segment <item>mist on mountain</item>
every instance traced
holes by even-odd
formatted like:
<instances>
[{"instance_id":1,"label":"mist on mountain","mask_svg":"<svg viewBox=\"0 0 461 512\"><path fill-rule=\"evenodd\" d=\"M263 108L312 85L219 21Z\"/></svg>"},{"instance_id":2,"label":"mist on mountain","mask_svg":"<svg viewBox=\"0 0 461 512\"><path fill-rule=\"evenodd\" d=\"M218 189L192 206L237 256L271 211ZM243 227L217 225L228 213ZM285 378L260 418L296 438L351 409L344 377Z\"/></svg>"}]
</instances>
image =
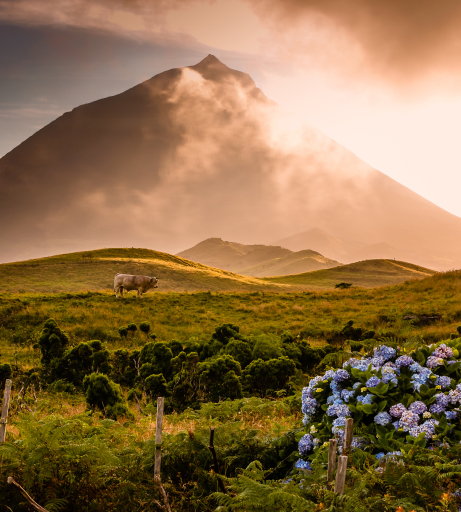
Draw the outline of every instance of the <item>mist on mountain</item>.
<instances>
[{"instance_id":1,"label":"mist on mountain","mask_svg":"<svg viewBox=\"0 0 461 512\"><path fill-rule=\"evenodd\" d=\"M2 219L0 262L24 259L57 253L105 247L144 247L175 253L215 235L244 244L266 244L317 227L343 239L358 240L365 245L385 243L416 255L421 265L429 257L439 269L461 266L461 219L444 211L366 164L349 151L308 124L297 131L286 127L286 119L275 104L258 89L249 75L230 69L211 55L195 66L169 70L120 94L78 107L55 120L0 159L0 215Z\"/></svg>"}]
</instances>

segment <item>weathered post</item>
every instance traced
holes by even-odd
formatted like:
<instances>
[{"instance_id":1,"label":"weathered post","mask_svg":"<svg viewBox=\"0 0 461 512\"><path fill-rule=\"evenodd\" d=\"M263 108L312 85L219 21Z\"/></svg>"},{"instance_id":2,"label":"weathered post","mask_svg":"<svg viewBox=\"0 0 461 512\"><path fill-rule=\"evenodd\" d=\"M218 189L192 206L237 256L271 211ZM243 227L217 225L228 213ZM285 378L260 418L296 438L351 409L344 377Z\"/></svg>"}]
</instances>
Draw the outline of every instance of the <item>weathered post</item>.
<instances>
[{"instance_id":1,"label":"weathered post","mask_svg":"<svg viewBox=\"0 0 461 512\"><path fill-rule=\"evenodd\" d=\"M328 463L327 480L327 484L330 485L333 480L333 477L336 466L336 458L337 440L335 439L330 439L329 442Z\"/></svg>"},{"instance_id":2,"label":"weathered post","mask_svg":"<svg viewBox=\"0 0 461 512\"><path fill-rule=\"evenodd\" d=\"M161 457L162 429L163 420L164 404L164 397L157 397L157 408L156 429L156 433L155 442L156 446L155 455L154 478L160 478Z\"/></svg>"},{"instance_id":3,"label":"weathered post","mask_svg":"<svg viewBox=\"0 0 461 512\"><path fill-rule=\"evenodd\" d=\"M7 483L17 489L26 500L28 503L35 511L40 512L48 512L48 510L41 506L36 502L33 499L12 477L8 477L7 479Z\"/></svg>"},{"instance_id":4,"label":"weathered post","mask_svg":"<svg viewBox=\"0 0 461 512\"><path fill-rule=\"evenodd\" d=\"M351 418L347 418L346 420L345 429L344 442L343 447L343 451L342 453L346 455L350 452L351 448L352 441L353 435L353 419Z\"/></svg>"},{"instance_id":5,"label":"weathered post","mask_svg":"<svg viewBox=\"0 0 461 512\"><path fill-rule=\"evenodd\" d=\"M155 443L156 447L155 452L154 475L154 481L158 486L164 503L164 507L160 507L167 510L167 512L171 512L171 508L169 504L168 496L161 482L160 472L161 462L161 454L162 432L163 417L164 407L164 397L157 397L157 408L156 431Z\"/></svg>"},{"instance_id":6,"label":"weathered post","mask_svg":"<svg viewBox=\"0 0 461 512\"><path fill-rule=\"evenodd\" d=\"M334 492L340 495L343 495L344 491L346 475L346 471L348 458L347 456L341 455L338 462L338 468L336 476Z\"/></svg>"},{"instance_id":7,"label":"weathered post","mask_svg":"<svg viewBox=\"0 0 461 512\"><path fill-rule=\"evenodd\" d=\"M5 385L4 396L1 415L0 424L0 443L3 443L5 441L8 415L11 392L12 380L7 379Z\"/></svg>"}]
</instances>

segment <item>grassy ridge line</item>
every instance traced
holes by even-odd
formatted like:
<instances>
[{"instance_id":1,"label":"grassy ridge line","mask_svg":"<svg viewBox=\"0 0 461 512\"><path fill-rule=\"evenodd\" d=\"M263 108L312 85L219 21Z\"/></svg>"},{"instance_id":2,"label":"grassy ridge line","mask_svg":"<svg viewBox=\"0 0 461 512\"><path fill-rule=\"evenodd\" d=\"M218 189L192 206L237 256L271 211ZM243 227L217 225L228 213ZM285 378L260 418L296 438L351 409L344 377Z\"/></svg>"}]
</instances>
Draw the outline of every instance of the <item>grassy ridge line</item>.
<instances>
[{"instance_id":1,"label":"grassy ridge line","mask_svg":"<svg viewBox=\"0 0 461 512\"><path fill-rule=\"evenodd\" d=\"M367 260L337 267L299 274L266 278L262 278L264 281L283 284L294 285L303 285L318 289L332 287L339 282L346 281L358 286L369 287L373 287L398 284L405 280L425 278L436 274L437 272L420 266L405 262L390 260L382 260Z\"/></svg>"},{"instance_id":2,"label":"grassy ridge line","mask_svg":"<svg viewBox=\"0 0 461 512\"><path fill-rule=\"evenodd\" d=\"M208 266L166 253L147 249L114 248L72 253L25 261L0 265L0 275L3 285L3 291L15 293L52 293L107 290L113 290L113 277L118 273L149 275L158 277L162 291L301 291L327 289L342 281L350 282L357 286L369 288L373 287L398 284L405 280L429 276L436 272L412 264L390 260L370 260L333 268L292 275L267 278L250 277Z\"/></svg>"},{"instance_id":3,"label":"grassy ridge line","mask_svg":"<svg viewBox=\"0 0 461 512\"><path fill-rule=\"evenodd\" d=\"M161 282L161 288L165 291L196 291L201 290L224 291L249 291L264 290L282 291L296 287L275 283L267 283L259 279L237 274L231 272L213 268L165 253L146 249L103 249L94 251L89 251L59 255L38 259L0 265L0 274L3 284L3 291L16 293L25 292L57 293L64 292L113 290L113 277L118 273L149 275L157 277Z\"/></svg>"}]
</instances>

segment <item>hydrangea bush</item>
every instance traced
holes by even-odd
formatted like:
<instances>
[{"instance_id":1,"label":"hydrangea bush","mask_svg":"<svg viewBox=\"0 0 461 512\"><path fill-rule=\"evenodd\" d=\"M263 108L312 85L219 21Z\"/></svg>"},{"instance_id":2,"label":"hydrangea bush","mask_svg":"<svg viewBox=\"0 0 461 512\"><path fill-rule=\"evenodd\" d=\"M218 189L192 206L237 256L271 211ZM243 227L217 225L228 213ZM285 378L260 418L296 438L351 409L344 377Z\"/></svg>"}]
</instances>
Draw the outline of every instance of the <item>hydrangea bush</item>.
<instances>
[{"instance_id":1,"label":"hydrangea bush","mask_svg":"<svg viewBox=\"0 0 461 512\"><path fill-rule=\"evenodd\" d=\"M367 447L374 453L385 451L391 455L397 453L408 444L416 444L429 447L457 443L461 441L461 363L458 359L461 345L460 340L441 344L421 347L409 354L402 354L401 349L383 345L377 347L366 357L348 359L340 369L326 371L323 375L313 378L302 394L302 410L307 431L299 441L300 456L306 459L331 438L336 437L341 451L343 442L346 417L354 418L354 430L353 447Z\"/></svg>"}]
</instances>

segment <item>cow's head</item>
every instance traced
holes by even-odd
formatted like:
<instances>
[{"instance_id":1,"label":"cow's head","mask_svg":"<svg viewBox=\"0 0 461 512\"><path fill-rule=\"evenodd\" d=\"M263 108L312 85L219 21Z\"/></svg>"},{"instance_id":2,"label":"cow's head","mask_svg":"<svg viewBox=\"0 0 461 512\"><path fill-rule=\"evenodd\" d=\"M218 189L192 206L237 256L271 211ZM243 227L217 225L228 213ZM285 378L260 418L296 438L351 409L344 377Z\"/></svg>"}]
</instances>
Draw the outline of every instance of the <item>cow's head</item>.
<instances>
[{"instance_id":1,"label":"cow's head","mask_svg":"<svg viewBox=\"0 0 461 512\"><path fill-rule=\"evenodd\" d=\"M150 278L150 288L157 288L158 286L159 281L158 279L154 277L155 278Z\"/></svg>"}]
</instances>

